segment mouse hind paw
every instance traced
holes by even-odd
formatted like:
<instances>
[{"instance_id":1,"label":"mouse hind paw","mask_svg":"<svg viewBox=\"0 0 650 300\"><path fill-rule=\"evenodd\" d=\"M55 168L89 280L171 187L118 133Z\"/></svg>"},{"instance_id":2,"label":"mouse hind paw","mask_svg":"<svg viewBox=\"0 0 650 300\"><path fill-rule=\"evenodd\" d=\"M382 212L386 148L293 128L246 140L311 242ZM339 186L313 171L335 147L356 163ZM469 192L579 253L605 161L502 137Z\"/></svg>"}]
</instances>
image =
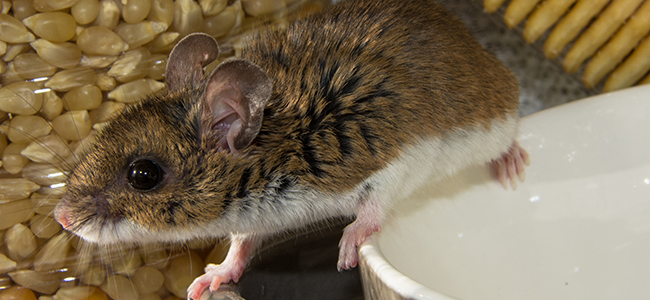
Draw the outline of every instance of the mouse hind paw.
<instances>
[{"instance_id":1,"label":"mouse hind paw","mask_svg":"<svg viewBox=\"0 0 650 300\"><path fill-rule=\"evenodd\" d=\"M529 155L525 149L519 145L515 140L506 153L505 153L499 158L491 161L490 166L498 181L507 189L509 183L513 190L516 190L518 182L524 182L525 178L525 166L530 165L530 160Z\"/></svg>"}]
</instances>

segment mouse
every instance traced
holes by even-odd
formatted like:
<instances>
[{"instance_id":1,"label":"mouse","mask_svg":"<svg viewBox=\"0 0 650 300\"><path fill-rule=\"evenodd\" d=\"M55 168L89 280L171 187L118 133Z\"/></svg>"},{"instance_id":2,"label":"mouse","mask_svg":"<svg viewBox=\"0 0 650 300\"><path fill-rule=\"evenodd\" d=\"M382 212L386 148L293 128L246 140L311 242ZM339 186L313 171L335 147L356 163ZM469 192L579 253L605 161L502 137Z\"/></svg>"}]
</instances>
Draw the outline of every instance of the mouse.
<instances>
[{"instance_id":1,"label":"mouse","mask_svg":"<svg viewBox=\"0 0 650 300\"><path fill-rule=\"evenodd\" d=\"M171 51L165 71L166 90L129 107L99 130L95 142L67 177L67 192L54 209L55 219L69 232L95 243L181 241L197 238L229 236L231 243L225 260L219 265L212 264L188 287L188 299L198 299L206 291L214 291L223 283L238 281L257 246L266 238L333 218L348 217L354 220L342 232L337 269L346 271L358 264L357 248L372 234L379 231L388 211L418 188L473 165L487 164L505 188L523 182L530 155L516 142L519 100L517 80L512 73L472 37L465 26L440 4L429 0L345 0L284 27L263 28L249 38L239 57L220 62L208 75L203 69L219 56L219 46L212 36L196 32L181 39Z\"/></svg>"}]
</instances>

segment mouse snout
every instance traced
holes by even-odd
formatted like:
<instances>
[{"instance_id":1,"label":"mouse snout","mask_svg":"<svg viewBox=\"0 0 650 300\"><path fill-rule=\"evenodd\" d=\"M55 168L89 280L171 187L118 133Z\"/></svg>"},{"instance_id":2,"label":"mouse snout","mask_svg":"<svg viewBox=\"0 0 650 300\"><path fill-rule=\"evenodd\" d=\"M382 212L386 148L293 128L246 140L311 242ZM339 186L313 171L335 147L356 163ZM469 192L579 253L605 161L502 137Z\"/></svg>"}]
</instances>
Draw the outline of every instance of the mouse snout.
<instances>
[{"instance_id":1,"label":"mouse snout","mask_svg":"<svg viewBox=\"0 0 650 300\"><path fill-rule=\"evenodd\" d=\"M68 230L71 224L70 219L69 209L65 206L63 199L61 202L56 205L54 211L53 210L54 218L64 229Z\"/></svg>"}]
</instances>

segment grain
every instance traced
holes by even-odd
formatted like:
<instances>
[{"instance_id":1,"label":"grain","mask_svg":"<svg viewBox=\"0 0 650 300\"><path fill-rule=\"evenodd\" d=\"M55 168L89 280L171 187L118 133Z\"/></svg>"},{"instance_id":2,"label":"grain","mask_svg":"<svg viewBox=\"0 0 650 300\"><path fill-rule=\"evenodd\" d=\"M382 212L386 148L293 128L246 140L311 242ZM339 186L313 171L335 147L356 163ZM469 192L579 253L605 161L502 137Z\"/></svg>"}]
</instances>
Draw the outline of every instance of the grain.
<instances>
[{"instance_id":1,"label":"grain","mask_svg":"<svg viewBox=\"0 0 650 300\"><path fill-rule=\"evenodd\" d=\"M15 225L15 224L24 222L30 219L34 214L32 210L35 207L30 199L24 199L0 204L0 230L7 229Z\"/></svg>"},{"instance_id":2,"label":"grain","mask_svg":"<svg viewBox=\"0 0 650 300\"><path fill-rule=\"evenodd\" d=\"M151 0L124 0L123 2L124 4L122 10L122 15L125 22L133 24L143 21L149 13L151 8Z\"/></svg>"},{"instance_id":3,"label":"grain","mask_svg":"<svg viewBox=\"0 0 650 300\"><path fill-rule=\"evenodd\" d=\"M35 162L55 164L65 160L71 153L70 149L65 141L57 134L51 134L35 140L28 145L25 149L21 151L21 155Z\"/></svg>"},{"instance_id":4,"label":"grain","mask_svg":"<svg viewBox=\"0 0 650 300\"><path fill-rule=\"evenodd\" d=\"M148 75L150 64L151 54L149 50L145 48L139 48L125 52L113 65L106 75L108 75L113 77L120 82L128 82L143 78Z\"/></svg>"},{"instance_id":5,"label":"grain","mask_svg":"<svg viewBox=\"0 0 650 300\"><path fill-rule=\"evenodd\" d=\"M52 42L64 42L70 40L75 34L76 23L74 18L69 14L61 12L47 12L45 13L39 13L26 18L22 21L25 26L29 28L38 36Z\"/></svg>"},{"instance_id":6,"label":"grain","mask_svg":"<svg viewBox=\"0 0 650 300\"><path fill-rule=\"evenodd\" d=\"M66 140L81 140L89 134L92 126L88 112L85 110L76 110L64 113L52 120L52 127L57 134L62 138Z\"/></svg>"},{"instance_id":7,"label":"grain","mask_svg":"<svg viewBox=\"0 0 650 300\"><path fill-rule=\"evenodd\" d=\"M37 53L39 57L49 64L58 68L69 69L76 67L81 58L81 51L76 44L67 42L61 43L54 43L44 39L38 39L30 43L30 45Z\"/></svg>"},{"instance_id":8,"label":"grain","mask_svg":"<svg viewBox=\"0 0 650 300\"><path fill-rule=\"evenodd\" d=\"M73 89L66 93L63 98L63 106L66 110L70 111L77 110L88 110L97 108L101 104L102 100L102 94L100 89L96 85L87 85Z\"/></svg>"},{"instance_id":9,"label":"grain","mask_svg":"<svg viewBox=\"0 0 650 300\"><path fill-rule=\"evenodd\" d=\"M22 115L31 115L37 112L41 108L43 101L43 94L34 92L39 89L38 84L31 82L17 82L8 85L0 89L0 110L11 113Z\"/></svg>"},{"instance_id":10,"label":"grain","mask_svg":"<svg viewBox=\"0 0 650 300\"><path fill-rule=\"evenodd\" d=\"M107 28L102 26L93 26L87 28L80 33L77 39L77 44L82 51L88 54L95 55L117 55L128 49L128 44L125 43L119 35Z\"/></svg>"},{"instance_id":11,"label":"grain","mask_svg":"<svg viewBox=\"0 0 650 300\"><path fill-rule=\"evenodd\" d=\"M18 174L22 169L29 161L28 159L20 154L28 145L27 143L10 143L4 150L2 156L2 165L5 170L11 174ZM6 187L3 186L3 188L8 188Z\"/></svg>"},{"instance_id":12,"label":"grain","mask_svg":"<svg viewBox=\"0 0 650 300\"><path fill-rule=\"evenodd\" d=\"M14 68L20 77L27 79L32 79L42 77L47 77L52 75L56 72L57 68L49 64L42 59L38 54L34 53L25 53L16 56L14 60Z\"/></svg>"},{"instance_id":13,"label":"grain","mask_svg":"<svg viewBox=\"0 0 650 300\"><path fill-rule=\"evenodd\" d=\"M34 35L27 31L27 28L17 19L9 15L5 14L0 14L0 40L9 43L25 43L30 42L35 40Z\"/></svg>"},{"instance_id":14,"label":"grain","mask_svg":"<svg viewBox=\"0 0 650 300\"><path fill-rule=\"evenodd\" d=\"M39 116L19 116L14 117L10 122L9 128L6 136L14 143L29 143L34 139L50 134L51 128L45 119Z\"/></svg>"},{"instance_id":15,"label":"grain","mask_svg":"<svg viewBox=\"0 0 650 300\"><path fill-rule=\"evenodd\" d=\"M47 81L44 86L51 89L56 91L63 92L69 91L75 88L95 83L96 79L96 75L94 71L90 68L86 67L78 67L73 69L67 70L63 70L58 72Z\"/></svg>"},{"instance_id":16,"label":"grain","mask_svg":"<svg viewBox=\"0 0 650 300\"><path fill-rule=\"evenodd\" d=\"M71 7L71 13L75 20L77 24L84 25L92 22L98 17L99 13L100 6L98 0L79 0L76 4Z\"/></svg>"}]
</instances>

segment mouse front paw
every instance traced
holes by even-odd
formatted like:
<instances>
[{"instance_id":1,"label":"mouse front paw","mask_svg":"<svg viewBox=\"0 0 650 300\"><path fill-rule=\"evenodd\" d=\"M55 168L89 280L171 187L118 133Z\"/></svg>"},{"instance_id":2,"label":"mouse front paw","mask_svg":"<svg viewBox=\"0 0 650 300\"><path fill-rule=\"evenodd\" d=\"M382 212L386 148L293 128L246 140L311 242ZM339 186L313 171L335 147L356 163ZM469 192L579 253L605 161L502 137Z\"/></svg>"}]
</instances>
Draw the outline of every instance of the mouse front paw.
<instances>
[{"instance_id":1,"label":"mouse front paw","mask_svg":"<svg viewBox=\"0 0 650 300\"><path fill-rule=\"evenodd\" d=\"M513 190L516 190L518 181L523 182L525 179L525 166L530 165L530 160L529 155L525 149L519 145L517 141L514 141L507 152L503 154L500 158L496 159L491 162L491 169L500 183L507 189L509 183Z\"/></svg>"},{"instance_id":2,"label":"mouse front paw","mask_svg":"<svg viewBox=\"0 0 650 300\"><path fill-rule=\"evenodd\" d=\"M227 283L231 281L237 282L242 273L243 270L236 269L232 267L222 265L208 264L205 269L206 273L194 280L187 290L188 299L199 300L203 292L207 289L212 293L217 290L222 283Z\"/></svg>"}]
</instances>

